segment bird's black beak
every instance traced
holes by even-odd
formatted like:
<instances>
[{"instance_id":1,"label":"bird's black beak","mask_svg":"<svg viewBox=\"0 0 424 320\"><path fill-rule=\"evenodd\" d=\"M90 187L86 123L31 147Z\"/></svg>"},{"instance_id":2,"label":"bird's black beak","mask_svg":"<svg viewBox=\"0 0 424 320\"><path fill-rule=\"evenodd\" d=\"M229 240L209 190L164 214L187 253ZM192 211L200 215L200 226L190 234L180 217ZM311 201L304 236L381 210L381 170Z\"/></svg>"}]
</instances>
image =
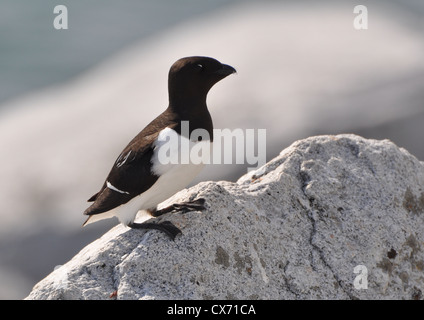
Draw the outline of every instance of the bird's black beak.
<instances>
[{"instance_id":1,"label":"bird's black beak","mask_svg":"<svg viewBox=\"0 0 424 320\"><path fill-rule=\"evenodd\" d=\"M227 76L231 74L236 73L236 69L231 66L224 64L222 64L220 69L219 69L214 73L223 76Z\"/></svg>"}]
</instances>

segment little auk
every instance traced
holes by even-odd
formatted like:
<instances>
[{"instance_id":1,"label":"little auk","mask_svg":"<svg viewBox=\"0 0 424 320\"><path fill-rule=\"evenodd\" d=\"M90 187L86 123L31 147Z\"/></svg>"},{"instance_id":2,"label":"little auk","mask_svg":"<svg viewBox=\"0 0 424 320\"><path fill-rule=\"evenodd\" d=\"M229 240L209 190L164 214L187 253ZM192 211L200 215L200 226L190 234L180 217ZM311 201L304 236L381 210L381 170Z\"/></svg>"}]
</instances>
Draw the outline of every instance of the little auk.
<instances>
[{"instance_id":1,"label":"little auk","mask_svg":"<svg viewBox=\"0 0 424 320\"><path fill-rule=\"evenodd\" d=\"M204 210L204 198L187 202L177 203L165 208L158 210L156 206L187 186L203 168L204 163L162 163L159 156L160 148L170 133L176 134L181 139L190 139L190 134L197 129L202 129L207 131L210 140L189 141L191 146L197 143L213 143L213 124L206 102L207 95L212 86L229 75L236 72L234 68L209 57L194 56L179 59L171 66L168 77L168 86L169 104L166 110L146 126L122 151L115 162L99 192L92 196L88 201L94 203L83 213L88 216L83 226L93 222L116 216L121 223L132 228L161 230L173 240L181 231L169 221L164 221L160 223L148 222L139 223L133 222L139 210L143 210L153 217L157 217L166 213L178 211L183 213L195 210ZM181 129L184 122L189 124L188 133ZM179 144L179 149L168 149L169 153L177 153L182 150Z\"/></svg>"}]
</instances>

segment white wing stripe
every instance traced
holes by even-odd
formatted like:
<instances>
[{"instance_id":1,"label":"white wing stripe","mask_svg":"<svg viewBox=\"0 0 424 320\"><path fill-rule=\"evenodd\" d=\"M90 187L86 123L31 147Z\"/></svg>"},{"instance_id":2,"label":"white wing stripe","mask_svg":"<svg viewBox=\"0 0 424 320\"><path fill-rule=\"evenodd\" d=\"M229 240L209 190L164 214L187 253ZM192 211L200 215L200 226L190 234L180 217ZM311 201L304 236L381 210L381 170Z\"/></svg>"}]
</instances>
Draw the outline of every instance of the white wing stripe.
<instances>
[{"instance_id":1,"label":"white wing stripe","mask_svg":"<svg viewBox=\"0 0 424 320\"><path fill-rule=\"evenodd\" d=\"M122 160L122 163L121 160L122 156L123 158L123 154L121 154L117 160L116 168L117 166L118 168L122 166L127 160L132 151L131 149L127 154Z\"/></svg>"},{"instance_id":2,"label":"white wing stripe","mask_svg":"<svg viewBox=\"0 0 424 320\"><path fill-rule=\"evenodd\" d=\"M124 191L120 190L112 185L108 180L106 183L108 188L112 190L123 194L126 193L124 194L129 194L129 192Z\"/></svg>"}]
</instances>

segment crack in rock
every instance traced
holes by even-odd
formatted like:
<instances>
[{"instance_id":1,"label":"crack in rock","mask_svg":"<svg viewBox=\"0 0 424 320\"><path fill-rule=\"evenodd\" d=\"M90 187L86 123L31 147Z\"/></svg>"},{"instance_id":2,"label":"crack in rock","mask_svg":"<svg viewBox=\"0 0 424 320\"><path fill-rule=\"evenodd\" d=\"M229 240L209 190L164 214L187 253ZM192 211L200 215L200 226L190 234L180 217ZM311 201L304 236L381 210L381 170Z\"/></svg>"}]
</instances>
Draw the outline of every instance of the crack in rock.
<instances>
[{"instance_id":1,"label":"crack in rock","mask_svg":"<svg viewBox=\"0 0 424 320\"><path fill-rule=\"evenodd\" d=\"M306 189L310 181L310 177L308 173L302 170L301 166L299 169L299 176L301 184L301 189L303 194L309 203L309 208L305 208L307 215L312 227L311 232L309 238L309 243L314 251L317 252L320 259L324 266L329 270L343 292L351 299L357 299L345 286L343 281L337 274L334 270L332 266L326 261L325 255L323 251L319 246L314 243L314 239L317 233L317 221L314 216L320 215L316 212L324 211L323 207L319 205L315 198L312 197L307 194ZM310 257L311 265L314 271L317 271L317 267L312 253L311 251Z\"/></svg>"}]
</instances>

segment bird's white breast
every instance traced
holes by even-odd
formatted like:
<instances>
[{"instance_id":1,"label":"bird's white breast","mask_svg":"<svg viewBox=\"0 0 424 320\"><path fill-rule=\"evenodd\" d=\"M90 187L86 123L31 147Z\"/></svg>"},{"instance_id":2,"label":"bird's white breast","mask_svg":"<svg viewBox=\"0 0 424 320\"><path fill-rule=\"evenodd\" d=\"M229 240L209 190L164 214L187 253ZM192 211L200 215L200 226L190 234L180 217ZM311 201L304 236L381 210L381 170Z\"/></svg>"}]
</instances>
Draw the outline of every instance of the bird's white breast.
<instances>
[{"instance_id":1,"label":"bird's white breast","mask_svg":"<svg viewBox=\"0 0 424 320\"><path fill-rule=\"evenodd\" d=\"M180 137L173 129L167 128L160 132L157 140L154 144L154 153L152 159L152 172L160 177L147 191L132 199L126 204L112 210L114 216L118 217L121 223L126 224L133 221L138 211L155 208L159 204L187 186L200 172L204 166L209 161L211 144L209 140L194 142L184 137ZM178 141L170 142L170 137L179 139ZM188 162L186 161L189 154ZM184 161L181 163L182 157Z\"/></svg>"},{"instance_id":2,"label":"bird's white breast","mask_svg":"<svg viewBox=\"0 0 424 320\"><path fill-rule=\"evenodd\" d=\"M210 163L211 147L211 140L193 141L183 136L178 135L178 133L172 129L168 128L164 128L159 134L157 139L154 144L154 153L152 159L152 172L157 175L162 175L173 170L187 170L189 171L200 165L202 168L204 164Z\"/></svg>"}]
</instances>

